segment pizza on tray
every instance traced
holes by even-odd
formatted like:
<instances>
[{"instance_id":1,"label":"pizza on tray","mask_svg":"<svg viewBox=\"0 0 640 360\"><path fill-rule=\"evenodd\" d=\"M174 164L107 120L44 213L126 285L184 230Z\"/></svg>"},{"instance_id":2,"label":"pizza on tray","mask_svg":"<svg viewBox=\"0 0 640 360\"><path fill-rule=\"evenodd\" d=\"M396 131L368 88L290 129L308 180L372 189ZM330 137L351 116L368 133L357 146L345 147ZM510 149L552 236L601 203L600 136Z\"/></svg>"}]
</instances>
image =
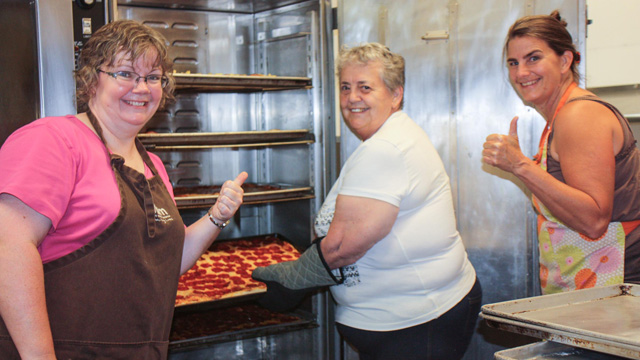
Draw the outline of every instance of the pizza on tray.
<instances>
[{"instance_id":1,"label":"pizza on tray","mask_svg":"<svg viewBox=\"0 0 640 360\"><path fill-rule=\"evenodd\" d=\"M180 277L176 301L176 306L185 305L228 298L266 291L266 285L251 278L252 271L257 267L299 259L300 253L290 244L275 236L246 238L238 240L215 242L209 250L205 252L192 268Z\"/></svg>"}]
</instances>

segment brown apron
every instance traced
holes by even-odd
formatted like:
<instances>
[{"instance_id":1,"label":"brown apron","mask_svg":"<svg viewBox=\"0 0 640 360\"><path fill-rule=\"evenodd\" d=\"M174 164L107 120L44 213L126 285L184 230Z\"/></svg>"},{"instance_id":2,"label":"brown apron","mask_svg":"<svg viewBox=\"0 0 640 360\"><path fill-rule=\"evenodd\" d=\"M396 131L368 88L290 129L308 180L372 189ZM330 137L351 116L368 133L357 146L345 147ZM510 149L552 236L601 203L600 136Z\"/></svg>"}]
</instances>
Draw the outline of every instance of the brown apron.
<instances>
[{"instance_id":1,"label":"brown apron","mask_svg":"<svg viewBox=\"0 0 640 360\"><path fill-rule=\"evenodd\" d=\"M173 201L144 148L137 142L138 150L154 175L151 179L124 165L124 159L116 155L111 155L111 163L119 188L121 199L121 207L116 219L103 233L86 245L72 253L43 265L44 269L46 303L53 336L56 355L59 360L74 359L163 359L167 357L169 335L175 302L185 232L183 223ZM2 320L0 318L0 359L20 359Z\"/></svg>"}]
</instances>

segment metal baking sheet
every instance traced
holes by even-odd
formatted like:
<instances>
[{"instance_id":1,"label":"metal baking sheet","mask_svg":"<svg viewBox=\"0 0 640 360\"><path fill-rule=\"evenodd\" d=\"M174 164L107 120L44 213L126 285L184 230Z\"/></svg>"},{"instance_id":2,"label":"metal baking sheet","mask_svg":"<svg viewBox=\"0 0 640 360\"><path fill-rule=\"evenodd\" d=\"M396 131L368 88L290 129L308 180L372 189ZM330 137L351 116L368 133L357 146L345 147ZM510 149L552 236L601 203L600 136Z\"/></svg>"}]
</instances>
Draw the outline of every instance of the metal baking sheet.
<instances>
[{"instance_id":1,"label":"metal baking sheet","mask_svg":"<svg viewBox=\"0 0 640 360\"><path fill-rule=\"evenodd\" d=\"M202 92L254 92L299 89L308 89L312 87L312 82L311 78L305 77L288 77L268 75L267 76L258 74L248 75L201 74L174 73L173 76L176 81L176 90Z\"/></svg>"},{"instance_id":2,"label":"metal baking sheet","mask_svg":"<svg viewBox=\"0 0 640 360\"><path fill-rule=\"evenodd\" d=\"M640 359L640 297L640 289L638 285L630 284L622 284L528 298L485 305L483 305L481 315L490 326L513 332L558 342L569 345L634 359Z\"/></svg>"},{"instance_id":3,"label":"metal baking sheet","mask_svg":"<svg viewBox=\"0 0 640 360\"><path fill-rule=\"evenodd\" d=\"M246 144L288 142L306 140L314 140L313 136L307 129L287 130L279 130L278 129L265 131L250 131L201 133L197 132L181 133L142 133L137 136L145 147L152 149L161 146L175 146L179 145L184 146L192 145L197 146L218 145L227 147L231 147Z\"/></svg>"},{"instance_id":4,"label":"metal baking sheet","mask_svg":"<svg viewBox=\"0 0 640 360\"><path fill-rule=\"evenodd\" d=\"M497 352L493 355L496 360L613 360L624 359L620 357L573 347L549 341L543 341Z\"/></svg>"},{"instance_id":5,"label":"metal baking sheet","mask_svg":"<svg viewBox=\"0 0 640 360\"><path fill-rule=\"evenodd\" d=\"M306 186L284 185L271 185L278 188L274 189L261 191L250 191L253 189L245 189L245 193L243 199L243 205L264 203L288 201L304 199L314 199L313 188ZM198 208L212 206L217 200L219 195L218 193L189 196L181 196L175 197L176 204L179 209Z\"/></svg>"}]
</instances>

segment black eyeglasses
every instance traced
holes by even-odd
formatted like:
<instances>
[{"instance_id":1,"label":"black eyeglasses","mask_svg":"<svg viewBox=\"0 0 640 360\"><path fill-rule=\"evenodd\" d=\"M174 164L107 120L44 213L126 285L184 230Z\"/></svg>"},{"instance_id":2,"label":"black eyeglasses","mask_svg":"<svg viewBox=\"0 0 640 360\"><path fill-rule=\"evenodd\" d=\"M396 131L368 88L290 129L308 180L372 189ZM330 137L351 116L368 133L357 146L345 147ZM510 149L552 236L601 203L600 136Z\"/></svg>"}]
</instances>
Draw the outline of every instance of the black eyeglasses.
<instances>
[{"instance_id":1,"label":"black eyeglasses","mask_svg":"<svg viewBox=\"0 0 640 360\"><path fill-rule=\"evenodd\" d=\"M167 85L168 81L167 76L155 74L150 74L146 76L142 76L134 72L128 71L119 71L114 73L112 72L104 71L100 69L95 69L98 71L106 74L112 77L117 81L124 86L135 84L136 87L140 79L144 79L145 83L150 86L156 86L160 85L162 89Z\"/></svg>"}]
</instances>

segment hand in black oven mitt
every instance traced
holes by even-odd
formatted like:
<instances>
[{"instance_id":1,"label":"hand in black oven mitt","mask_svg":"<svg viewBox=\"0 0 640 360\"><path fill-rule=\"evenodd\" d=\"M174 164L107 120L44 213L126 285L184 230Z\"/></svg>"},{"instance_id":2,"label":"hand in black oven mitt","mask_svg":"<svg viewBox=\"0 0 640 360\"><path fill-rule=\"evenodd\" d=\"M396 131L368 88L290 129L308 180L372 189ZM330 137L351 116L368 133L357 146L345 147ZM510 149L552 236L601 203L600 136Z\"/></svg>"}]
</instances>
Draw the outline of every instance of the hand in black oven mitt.
<instances>
[{"instance_id":1,"label":"hand in black oven mitt","mask_svg":"<svg viewBox=\"0 0 640 360\"><path fill-rule=\"evenodd\" d=\"M257 267L252 274L252 279L263 282L267 285L267 292L257 301L260 305L272 311L281 312L290 310L299 304L306 294L319 288L343 283L342 275L339 280L330 270L323 257L320 245L322 238L317 238L312 244L297 260L275 264L265 267Z\"/></svg>"}]
</instances>

